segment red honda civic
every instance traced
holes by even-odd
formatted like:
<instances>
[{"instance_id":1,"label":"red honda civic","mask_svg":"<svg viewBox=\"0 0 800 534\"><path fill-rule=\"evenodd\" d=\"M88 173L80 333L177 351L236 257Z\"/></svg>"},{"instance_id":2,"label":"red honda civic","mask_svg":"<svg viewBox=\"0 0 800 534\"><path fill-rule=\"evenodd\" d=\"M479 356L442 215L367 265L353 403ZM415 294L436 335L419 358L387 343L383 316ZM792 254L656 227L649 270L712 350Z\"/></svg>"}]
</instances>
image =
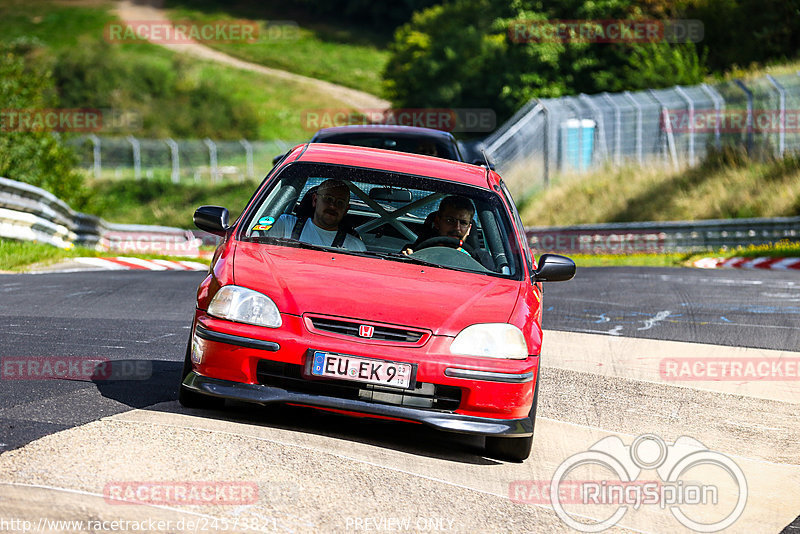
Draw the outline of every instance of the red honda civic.
<instances>
[{"instance_id":1,"label":"red honda civic","mask_svg":"<svg viewBox=\"0 0 800 534\"><path fill-rule=\"evenodd\" d=\"M229 224L226 208L203 205L193 217L198 228L223 237L200 289L180 387L180 402L187 407L216 408L229 399L260 404L287 403L340 413L425 424L446 431L486 436L487 455L521 462L530 455L537 402L542 331L542 282L568 280L575 275L575 264L567 257L545 254L534 264L514 202L499 175L487 168L433 157L368 148L316 143L297 146L270 172L236 222Z\"/></svg>"}]
</instances>

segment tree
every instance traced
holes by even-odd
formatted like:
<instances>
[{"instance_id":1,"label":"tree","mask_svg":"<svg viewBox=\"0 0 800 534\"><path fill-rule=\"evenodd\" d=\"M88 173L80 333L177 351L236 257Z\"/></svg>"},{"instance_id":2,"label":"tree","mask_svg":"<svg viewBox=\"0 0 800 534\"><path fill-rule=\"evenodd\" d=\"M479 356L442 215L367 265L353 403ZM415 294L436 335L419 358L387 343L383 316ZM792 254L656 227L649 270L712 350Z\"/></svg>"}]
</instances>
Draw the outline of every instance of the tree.
<instances>
[{"instance_id":1,"label":"tree","mask_svg":"<svg viewBox=\"0 0 800 534\"><path fill-rule=\"evenodd\" d=\"M639 88L645 79L650 88L701 82L706 70L693 44L676 46L670 43L614 42L595 42L591 40L548 38L536 30L565 21L592 21L641 19L649 17L630 0L573 0L557 2L553 0L515 0L510 3L497 0L455 0L416 13L411 21L397 30L384 76L387 92L394 105L402 107L490 107L495 110L498 120L504 120L532 97L556 97L564 95Z\"/></svg>"},{"instance_id":2,"label":"tree","mask_svg":"<svg viewBox=\"0 0 800 534\"><path fill-rule=\"evenodd\" d=\"M85 197L82 176L73 170L76 160L75 155L52 132L43 130L21 131L13 120L12 114L20 111L33 112L53 107L56 102L51 72L38 44L25 41L19 41L11 44L0 44L0 100L4 106L0 113L2 135L0 135L0 176L32 184L47 190L67 202L80 203Z\"/></svg>"}]
</instances>

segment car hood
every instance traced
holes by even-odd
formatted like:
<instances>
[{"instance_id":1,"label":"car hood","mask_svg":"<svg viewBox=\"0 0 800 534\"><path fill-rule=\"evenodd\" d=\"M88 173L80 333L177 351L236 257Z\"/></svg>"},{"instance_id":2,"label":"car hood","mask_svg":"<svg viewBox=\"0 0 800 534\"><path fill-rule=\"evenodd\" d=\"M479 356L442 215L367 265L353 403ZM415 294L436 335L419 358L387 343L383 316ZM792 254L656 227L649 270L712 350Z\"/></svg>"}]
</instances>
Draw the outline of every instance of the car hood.
<instances>
[{"instance_id":1,"label":"car hood","mask_svg":"<svg viewBox=\"0 0 800 534\"><path fill-rule=\"evenodd\" d=\"M522 282L484 275L368 257L364 257L295 247L267 245L242 242L237 247L234 262L234 283L259 291L271 297L282 313L296 315L312 313L428 329L437 335L455 335L470 324L508 321L516 303Z\"/></svg>"}]
</instances>

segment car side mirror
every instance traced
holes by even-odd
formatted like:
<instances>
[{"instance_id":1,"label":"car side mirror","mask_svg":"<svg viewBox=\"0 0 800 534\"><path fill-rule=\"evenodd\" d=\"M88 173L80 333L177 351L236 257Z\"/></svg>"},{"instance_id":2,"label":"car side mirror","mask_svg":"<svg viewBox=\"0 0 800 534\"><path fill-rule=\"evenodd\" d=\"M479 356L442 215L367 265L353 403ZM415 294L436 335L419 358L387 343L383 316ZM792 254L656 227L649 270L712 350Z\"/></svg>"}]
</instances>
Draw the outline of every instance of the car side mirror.
<instances>
[{"instance_id":1,"label":"car side mirror","mask_svg":"<svg viewBox=\"0 0 800 534\"><path fill-rule=\"evenodd\" d=\"M193 215L194 224L200 229L207 232L224 237L229 227L229 212L225 207L205 205L198 208Z\"/></svg>"},{"instance_id":2,"label":"car side mirror","mask_svg":"<svg viewBox=\"0 0 800 534\"><path fill-rule=\"evenodd\" d=\"M533 272L532 279L533 282L543 282L566 281L572 279L576 272L576 266L573 260L567 257L555 254L544 254L539 258L538 268Z\"/></svg>"}]
</instances>

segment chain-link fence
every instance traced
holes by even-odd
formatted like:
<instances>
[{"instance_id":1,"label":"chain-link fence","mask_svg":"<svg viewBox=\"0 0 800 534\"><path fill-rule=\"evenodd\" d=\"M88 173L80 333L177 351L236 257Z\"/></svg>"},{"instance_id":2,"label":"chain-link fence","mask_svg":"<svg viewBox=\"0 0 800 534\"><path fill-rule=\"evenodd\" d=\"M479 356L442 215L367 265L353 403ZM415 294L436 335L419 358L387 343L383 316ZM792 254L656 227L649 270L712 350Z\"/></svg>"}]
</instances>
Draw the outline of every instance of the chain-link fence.
<instances>
[{"instance_id":1,"label":"chain-link fence","mask_svg":"<svg viewBox=\"0 0 800 534\"><path fill-rule=\"evenodd\" d=\"M587 172L609 164L617 166L632 163L643 165L661 164L676 169L697 164L710 148L734 145L746 147L750 154L783 156L785 152L800 149L800 74L770 76L746 81L737 80L689 87L678 86L666 89L533 100L482 143L486 153L493 160L515 194L523 194L532 188L543 187L556 175Z\"/></svg>"},{"instance_id":2,"label":"chain-link fence","mask_svg":"<svg viewBox=\"0 0 800 534\"><path fill-rule=\"evenodd\" d=\"M121 178L150 179L169 179L176 183L183 181L219 181L225 179L242 179L262 178L272 167L272 161L275 156L285 152L297 143L279 141L253 141L243 140L235 141L147 139L133 137L119 138L90 135L71 139L67 142L75 149L80 159L79 165L96 178L108 179Z\"/></svg>"}]
</instances>

